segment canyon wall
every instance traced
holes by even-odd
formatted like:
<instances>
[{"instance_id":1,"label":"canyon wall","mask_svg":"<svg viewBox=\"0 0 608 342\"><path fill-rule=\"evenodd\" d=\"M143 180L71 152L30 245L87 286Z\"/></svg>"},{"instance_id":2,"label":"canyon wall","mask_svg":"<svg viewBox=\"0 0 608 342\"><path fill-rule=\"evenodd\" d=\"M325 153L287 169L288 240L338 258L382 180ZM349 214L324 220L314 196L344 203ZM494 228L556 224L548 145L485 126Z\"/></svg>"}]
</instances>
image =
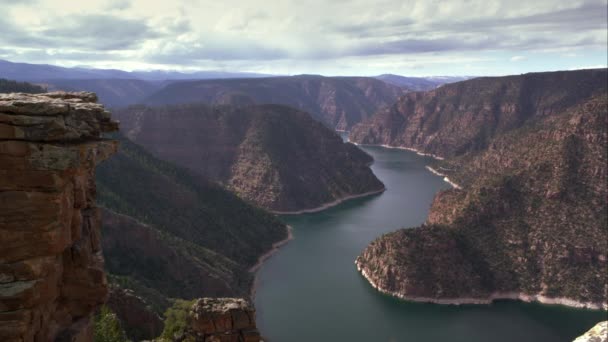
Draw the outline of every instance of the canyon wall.
<instances>
[{"instance_id":1,"label":"canyon wall","mask_svg":"<svg viewBox=\"0 0 608 342\"><path fill-rule=\"evenodd\" d=\"M100 217L95 202L95 166L117 150L117 142L101 139L102 132L117 131L118 125L97 101L94 93L78 93L16 94L0 94L0 244L0 341L83 341L92 339L91 314L106 299L108 291L100 244Z\"/></svg>"},{"instance_id":2,"label":"canyon wall","mask_svg":"<svg viewBox=\"0 0 608 342\"><path fill-rule=\"evenodd\" d=\"M420 99L411 103L411 108L422 108L414 124L407 125L406 136L420 135L420 139L404 140L407 146L449 158L431 162L435 168L463 187L440 192L435 198L424 226L389 233L372 242L357 259L358 270L379 290L405 299L449 304L484 303L503 298L599 309L608 309L608 257L607 174L608 118L607 71L603 69L503 77L486 84L486 89L479 88L479 79L443 87L465 90L457 96L446 89L417 95ZM508 111L494 110L514 97L533 103L532 107L517 105ZM435 118L437 113L447 115L430 126L434 132L410 134ZM485 118L500 125L472 125L471 117ZM525 92L521 89L514 93L504 84L528 84ZM483 102L489 106L485 114L470 109ZM476 128L491 129L481 136L472 133ZM468 136L484 137L464 143ZM450 108L442 111L439 102ZM488 89L504 89L496 94ZM437 99L429 102L425 100L433 96Z\"/></svg>"},{"instance_id":3,"label":"canyon wall","mask_svg":"<svg viewBox=\"0 0 608 342\"><path fill-rule=\"evenodd\" d=\"M558 114L569 108L594 95L605 93L608 87L606 81L608 72L605 68L586 70L550 72L498 77L483 77L442 86L432 91L409 93L403 96L394 104L379 111L367 120L352 128L349 139L360 144L385 145L414 149L423 153L448 158L483 150L488 147L494 137L525 125L530 122Z\"/></svg>"}]
</instances>

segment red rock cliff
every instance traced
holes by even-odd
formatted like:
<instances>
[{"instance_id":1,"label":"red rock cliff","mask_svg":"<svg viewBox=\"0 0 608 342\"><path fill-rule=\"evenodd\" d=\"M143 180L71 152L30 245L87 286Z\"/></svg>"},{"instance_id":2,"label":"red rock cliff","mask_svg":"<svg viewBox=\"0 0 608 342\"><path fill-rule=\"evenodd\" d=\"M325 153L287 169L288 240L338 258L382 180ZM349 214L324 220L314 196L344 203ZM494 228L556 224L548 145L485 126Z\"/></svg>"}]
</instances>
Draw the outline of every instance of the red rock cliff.
<instances>
[{"instance_id":1,"label":"red rock cliff","mask_svg":"<svg viewBox=\"0 0 608 342\"><path fill-rule=\"evenodd\" d=\"M117 142L101 139L101 133L117 130L118 126L92 93L49 93L45 94L0 94L0 341L46 341L55 340L74 341L91 340L91 315L95 308L106 300L108 291L100 245L100 224L99 213L95 203L95 188L94 173L95 165L116 151Z\"/></svg>"}]
</instances>

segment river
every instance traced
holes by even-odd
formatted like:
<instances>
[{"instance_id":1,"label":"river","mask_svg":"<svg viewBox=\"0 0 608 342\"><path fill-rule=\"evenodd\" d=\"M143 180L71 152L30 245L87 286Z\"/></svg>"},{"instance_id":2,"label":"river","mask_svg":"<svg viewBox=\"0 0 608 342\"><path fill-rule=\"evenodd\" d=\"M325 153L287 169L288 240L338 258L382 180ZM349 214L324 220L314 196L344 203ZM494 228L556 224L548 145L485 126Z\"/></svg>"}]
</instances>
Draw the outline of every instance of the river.
<instances>
[{"instance_id":1,"label":"river","mask_svg":"<svg viewBox=\"0 0 608 342\"><path fill-rule=\"evenodd\" d=\"M294 239L268 260L257 273L255 302L259 330L271 342L305 342L342 341L356 342L439 341L463 342L510 341L551 342L570 341L607 316L604 312L508 301L501 301L488 306L447 306L406 302L379 293L356 271L354 260L370 241L383 234L404 227L416 226L425 221L434 193L450 186L424 168L428 159L408 151L378 147L362 147L376 159L372 170L386 185L387 191L382 194L346 202L336 207L318 213L280 217L293 228Z\"/></svg>"}]
</instances>

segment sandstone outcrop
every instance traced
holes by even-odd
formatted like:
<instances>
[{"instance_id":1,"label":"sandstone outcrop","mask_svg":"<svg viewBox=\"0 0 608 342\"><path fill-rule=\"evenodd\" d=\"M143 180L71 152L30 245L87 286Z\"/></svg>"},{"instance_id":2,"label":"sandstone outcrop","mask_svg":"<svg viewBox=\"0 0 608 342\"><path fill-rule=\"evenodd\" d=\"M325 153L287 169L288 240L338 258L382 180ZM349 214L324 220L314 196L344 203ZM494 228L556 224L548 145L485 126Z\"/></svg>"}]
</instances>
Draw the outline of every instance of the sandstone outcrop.
<instances>
[{"instance_id":1,"label":"sandstone outcrop","mask_svg":"<svg viewBox=\"0 0 608 342\"><path fill-rule=\"evenodd\" d=\"M49 93L36 95L24 94L0 94L0 244L0 337L1 341L46 341L55 340L78 341L91 339L91 314L106 298L108 291L100 245L100 218L95 202L94 172L96 164L105 159L117 150L117 142L101 139L101 133L116 130L118 126L92 93Z\"/></svg>"},{"instance_id":2,"label":"sandstone outcrop","mask_svg":"<svg viewBox=\"0 0 608 342\"><path fill-rule=\"evenodd\" d=\"M252 307L246 300L238 298L201 298L193 306L189 316L190 322L190 328L185 334L194 337L196 341L205 342L218 342L223 341L246 342L258 342L262 340L256 327L255 318L255 311Z\"/></svg>"}]
</instances>

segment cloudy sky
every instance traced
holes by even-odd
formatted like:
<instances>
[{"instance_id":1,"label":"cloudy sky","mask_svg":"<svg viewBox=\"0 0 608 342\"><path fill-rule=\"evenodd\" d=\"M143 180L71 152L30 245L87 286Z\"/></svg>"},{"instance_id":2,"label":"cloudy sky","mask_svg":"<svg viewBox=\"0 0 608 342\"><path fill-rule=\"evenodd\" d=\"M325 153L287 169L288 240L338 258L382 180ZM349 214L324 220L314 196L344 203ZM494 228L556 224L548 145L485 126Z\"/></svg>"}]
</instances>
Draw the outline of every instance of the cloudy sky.
<instances>
[{"instance_id":1,"label":"cloudy sky","mask_svg":"<svg viewBox=\"0 0 608 342\"><path fill-rule=\"evenodd\" d=\"M0 0L0 59L22 62L106 68L250 71L279 74L371 75L390 73L418 76L429 75L499 75L548 70L605 67L607 62L607 22L608 0L474 0L452 1L418 0L291 0L276 1L224 0L220 1L168 0Z\"/></svg>"}]
</instances>

